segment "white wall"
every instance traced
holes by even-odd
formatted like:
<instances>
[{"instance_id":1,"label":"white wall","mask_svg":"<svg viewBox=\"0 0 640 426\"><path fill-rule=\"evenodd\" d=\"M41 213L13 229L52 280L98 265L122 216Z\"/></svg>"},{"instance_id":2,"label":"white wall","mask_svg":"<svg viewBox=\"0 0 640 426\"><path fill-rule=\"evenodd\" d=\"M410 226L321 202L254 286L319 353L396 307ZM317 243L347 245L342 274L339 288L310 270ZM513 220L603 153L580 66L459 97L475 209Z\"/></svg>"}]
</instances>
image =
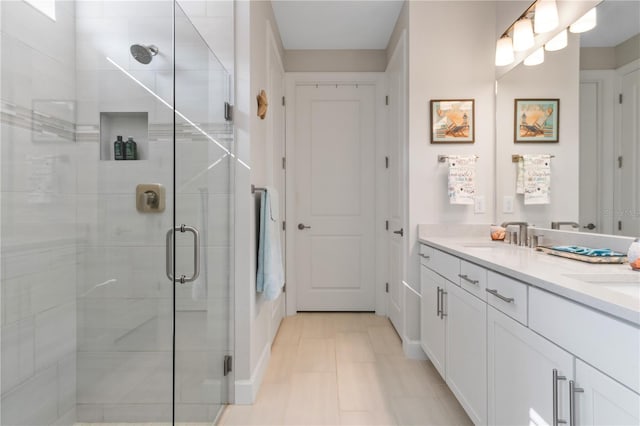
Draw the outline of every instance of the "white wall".
<instances>
[{"instance_id":1,"label":"white wall","mask_svg":"<svg viewBox=\"0 0 640 426\"><path fill-rule=\"evenodd\" d=\"M498 89L496 115L497 128L496 132L497 154L497 209L496 222L524 220L537 226L550 227L550 221L579 221L579 36L570 34L568 47L558 52L546 52L544 63L537 66L528 67L521 64L498 80ZM559 98L559 143L514 143L514 102L515 98ZM548 154L555 155L551 162L552 181L551 186L551 203L547 205L524 206L523 195L515 195L516 164L511 162L511 154ZM502 212L503 196L513 196L515 200L513 215Z\"/></svg>"},{"instance_id":2,"label":"white wall","mask_svg":"<svg viewBox=\"0 0 640 426\"><path fill-rule=\"evenodd\" d=\"M286 50L284 60L285 70L288 72L380 72L385 70L387 61L385 50Z\"/></svg>"},{"instance_id":3,"label":"white wall","mask_svg":"<svg viewBox=\"0 0 640 426\"><path fill-rule=\"evenodd\" d=\"M494 89L495 73L494 60L496 11L494 2L461 1L457 2L409 2L410 67L409 72L409 227L407 235L409 247L407 283L411 288L406 290L406 337L415 340L419 339L419 296L420 289L418 247L418 224L429 223L490 223L494 217ZM456 99L461 98L475 98L475 144L430 144L429 103L430 99ZM479 156L477 167L477 194L485 197L485 213L475 215L473 206L450 205L447 196L447 165L436 162L439 154L474 154Z\"/></svg>"},{"instance_id":4,"label":"white wall","mask_svg":"<svg viewBox=\"0 0 640 426\"><path fill-rule=\"evenodd\" d=\"M260 90L268 88L267 55L267 26L271 26L275 37L279 56L283 57L282 44L269 1L250 2L240 1L235 4L236 28L236 113L235 118L238 158L248 165L236 164L236 246L235 267L236 325L235 402L241 404L253 403L269 359L273 328L278 326L272 323L273 304L282 301L267 302L256 291L256 261L257 253L255 196L250 193L250 185L263 186L273 182L271 163L273 147L267 146L268 121L257 117L256 96ZM272 104L277 102L278 97L269 93Z\"/></svg>"}]
</instances>

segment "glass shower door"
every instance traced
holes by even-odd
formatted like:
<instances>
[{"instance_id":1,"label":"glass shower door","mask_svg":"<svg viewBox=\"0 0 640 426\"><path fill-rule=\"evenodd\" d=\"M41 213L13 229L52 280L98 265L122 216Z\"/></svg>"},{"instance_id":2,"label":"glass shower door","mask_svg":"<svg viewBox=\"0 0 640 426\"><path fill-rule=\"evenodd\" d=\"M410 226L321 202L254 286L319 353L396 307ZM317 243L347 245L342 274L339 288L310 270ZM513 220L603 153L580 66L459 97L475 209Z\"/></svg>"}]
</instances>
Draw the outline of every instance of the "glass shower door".
<instances>
[{"instance_id":1,"label":"glass shower door","mask_svg":"<svg viewBox=\"0 0 640 426\"><path fill-rule=\"evenodd\" d=\"M175 206L175 274L174 278L175 298L175 422L212 422L227 399L228 367L230 367L230 326L231 304L229 288L231 237L231 167L233 135L231 123L225 119L225 102L229 102L230 76L177 3L175 13L175 67L174 71L175 103L175 182L174 186Z\"/></svg>"}]
</instances>

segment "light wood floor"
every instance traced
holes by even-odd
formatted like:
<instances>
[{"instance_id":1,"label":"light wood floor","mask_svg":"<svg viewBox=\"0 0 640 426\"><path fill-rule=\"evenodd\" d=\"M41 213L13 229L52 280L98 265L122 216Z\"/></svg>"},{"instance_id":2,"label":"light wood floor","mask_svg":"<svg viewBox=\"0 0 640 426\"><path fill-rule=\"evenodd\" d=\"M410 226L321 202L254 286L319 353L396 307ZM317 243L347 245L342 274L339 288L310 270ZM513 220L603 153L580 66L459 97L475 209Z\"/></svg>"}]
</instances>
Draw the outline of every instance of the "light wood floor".
<instances>
[{"instance_id":1,"label":"light wood floor","mask_svg":"<svg viewBox=\"0 0 640 426\"><path fill-rule=\"evenodd\" d=\"M228 405L219 425L233 426L268 425L467 425L472 424L457 401L430 362L410 360L403 355L400 340L388 319L370 314L346 313L305 313L284 319L272 348L271 359L255 405Z\"/></svg>"}]
</instances>

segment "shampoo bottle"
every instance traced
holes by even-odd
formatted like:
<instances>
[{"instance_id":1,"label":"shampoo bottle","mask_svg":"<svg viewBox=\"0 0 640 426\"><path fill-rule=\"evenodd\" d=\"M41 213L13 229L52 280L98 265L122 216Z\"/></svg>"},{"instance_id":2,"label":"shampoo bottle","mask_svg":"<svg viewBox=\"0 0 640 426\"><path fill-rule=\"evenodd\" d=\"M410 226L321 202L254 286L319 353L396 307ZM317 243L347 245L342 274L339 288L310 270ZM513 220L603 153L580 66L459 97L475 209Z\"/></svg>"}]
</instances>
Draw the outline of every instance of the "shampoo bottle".
<instances>
[{"instance_id":1,"label":"shampoo bottle","mask_svg":"<svg viewBox=\"0 0 640 426\"><path fill-rule=\"evenodd\" d=\"M137 145L135 141L134 142L133 137L129 136L127 141L126 141L124 145L125 145L125 160L136 160L137 158Z\"/></svg>"},{"instance_id":2,"label":"shampoo bottle","mask_svg":"<svg viewBox=\"0 0 640 426\"><path fill-rule=\"evenodd\" d=\"M114 159L117 160L124 160L125 156L124 152L125 150L125 146L124 148L125 143L123 140L122 136L117 136L117 140L114 143Z\"/></svg>"}]
</instances>

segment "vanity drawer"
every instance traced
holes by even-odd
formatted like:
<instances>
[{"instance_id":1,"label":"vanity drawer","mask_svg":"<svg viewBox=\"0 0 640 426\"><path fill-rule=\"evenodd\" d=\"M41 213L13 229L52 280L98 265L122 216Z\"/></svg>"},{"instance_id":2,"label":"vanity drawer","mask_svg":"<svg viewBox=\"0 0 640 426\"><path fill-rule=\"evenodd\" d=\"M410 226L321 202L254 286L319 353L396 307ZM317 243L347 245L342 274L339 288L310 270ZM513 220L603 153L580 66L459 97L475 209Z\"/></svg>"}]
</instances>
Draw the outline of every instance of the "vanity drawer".
<instances>
[{"instance_id":1,"label":"vanity drawer","mask_svg":"<svg viewBox=\"0 0 640 426\"><path fill-rule=\"evenodd\" d=\"M482 300L486 301L487 297L486 289L487 279L487 270L482 267L466 261L462 260L460 262L460 267L459 282L461 287Z\"/></svg>"},{"instance_id":2,"label":"vanity drawer","mask_svg":"<svg viewBox=\"0 0 640 426\"><path fill-rule=\"evenodd\" d=\"M420 244L419 255L421 264L428 267L433 257L433 253L434 249L432 247L422 244Z\"/></svg>"},{"instance_id":3,"label":"vanity drawer","mask_svg":"<svg viewBox=\"0 0 640 426\"><path fill-rule=\"evenodd\" d=\"M531 286L530 290L529 327L576 356L640 394L640 328L633 325L616 319L593 309Z\"/></svg>"},{"instance_id":4,"label":"vanity drawer","mask_svg":"<svg viewBox=\"0 0 640 426\"><path fill-rule=\"evenodd\" d=\"M511 317L522 324L527 325L527 285L508 277L496 273L492 271L488 271L487 276L487 285L486 290L488 303L505 314Z\"/></svg>"},{"instance_id":5,"label":"vanity drawer","mask_svg":"<svg viewBox=\"0 0 640 426\"><path fill-rule=\"evenodd\" d=\"M426 266L455 284L459 284L460 264L460 259L437 249L431 249L433 250L430 263Z\"/></svg>"}]
</instances>

